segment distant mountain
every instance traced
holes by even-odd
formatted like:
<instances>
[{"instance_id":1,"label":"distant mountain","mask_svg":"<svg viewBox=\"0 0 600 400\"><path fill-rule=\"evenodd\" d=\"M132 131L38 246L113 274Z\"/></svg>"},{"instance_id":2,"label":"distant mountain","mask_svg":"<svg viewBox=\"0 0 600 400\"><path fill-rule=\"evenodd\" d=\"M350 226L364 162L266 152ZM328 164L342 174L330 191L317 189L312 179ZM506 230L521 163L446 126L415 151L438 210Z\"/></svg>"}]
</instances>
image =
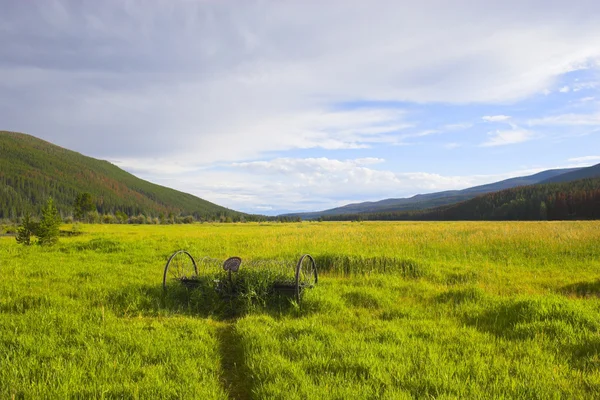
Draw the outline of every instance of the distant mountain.
<instances>
[{"instance_id":1,"label":"distant mountain","mask_svg":"<svg viewBox=\"0 0 600 400\"><path fill-rule=\"evenodd\" d=\"M285 214L286 217L300 217L304 219L315 219L322 216L363 213L391 212L421 210L456 203L470 199L482 194L488 193L520 186L536 184L568 173L575 173L582 168L568 168L566 169L556 169L543 171L529 176L511 178L497 182L473 187L462 190L455 190L438 192L427 194L420 194L407 198L392 198L374 202L367 202L357 203L318 212L299 213Z\"/></svg>"},{"instance_id":2,"label":"distant mountain","mask_svg":"<svg viewBox=\"0 0 600 400\"><path fill-rule=\"evenodd\" d=\"M545 179L545 180L540 183L556 183L573 181L578 179L593 178L600 177L600 164L588 167L579 169L574 171Z\"/></svg>"},{"instance_id":3,"label":"distant mountain","mask_svg":"<svg viewBox=\"0 0 600 400\"><path fill-rule=\"evenodd\" d=\"M212 203L192 195L144 181L106 161L98 160L60 147L26 134L4 131L0 131L0 218L13 218L20 215L27 209L39 210L49 196L53 197L55 203L64 216L72 213L74 201L78 193L87 192L91 193L101 214L120 211L130 216L141 214L148 216L159 216L160 214L189 215L199 218L238 217L243 214Z\"/></svg>"},{"instance_id":4,"label":"distant mountain","mask_svg":"<svg viewBox=\"0 0 600 400\"><path fill-rule=\"evenodd\" d=\"M466 201L444 206L422 210L398 212L385 212L335 215L322 217L326 220L336 221L343 220L573 220L600 219L600 177L557 183L543 183L526 186L521 186L481 195Z\"/></svg>"}]
</instances>

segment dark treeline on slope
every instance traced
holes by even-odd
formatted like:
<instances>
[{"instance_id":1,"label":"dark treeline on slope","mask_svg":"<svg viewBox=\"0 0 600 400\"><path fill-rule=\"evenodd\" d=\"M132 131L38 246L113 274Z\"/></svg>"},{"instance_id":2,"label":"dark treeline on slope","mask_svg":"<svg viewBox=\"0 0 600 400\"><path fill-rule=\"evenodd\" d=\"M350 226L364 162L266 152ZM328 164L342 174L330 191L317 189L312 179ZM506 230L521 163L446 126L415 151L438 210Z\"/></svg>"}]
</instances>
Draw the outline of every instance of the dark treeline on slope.
<instances>
[{"instance_id":1,"label":"dark treeline on slope","mask_svg":"<svg viewBox=\"0 0 600 400\"><path fill-rule=\"evenodd\" d=\"M99 217L114 216L116 221L123 222L123 217L140 219L178 220L217 221L262 220L266 217L245 214L219 206L194 196L142 180L106 161L98 160L54 145L26 134L0 131L0 219L16 220L28 212L38 216L44 204L51 196L63 219L73 214L76 198L82 193L90 193L94 201L95 208Z\"/></svg>"},{"instance_id":2,"label":"dark treeline on slope","mask_svg":"<svg viewBox=\"0 0 600 400\"><path fill-rule=\"evenodd\" d=\"M495 192L516 187L544 183L553 183L545 180L568 175L570 179L561 180L560 182L572 181L585 178L592 178L600 175L600 164L596 166L581 168L551 169L527 176L523 176L507 179L497 182L481 185L460 190L450 190L425 194L420 194L407 198L390 198L378 201L348 204L344 206L317 212L283 214L287 216L299 216L305 219L316 219L322 216L330 215L371 213L384 214L403 212L411 212L440 207L465 201L487 193Z\"/></svg>"},{"instance_id":3,"label":"dark treeline on slope","mask_svg":"<svg viewBox=\"0 0 600 400\"><path fill-rule=\"evenodd\" d=\"M410 212L390 212L349 214L321 217L326 221L377 220L577 220L600 219L600 178L594 178L562 183L541 184L517 187L483 195L457 204L429 209Z\"/></svg>"}]
</instances>

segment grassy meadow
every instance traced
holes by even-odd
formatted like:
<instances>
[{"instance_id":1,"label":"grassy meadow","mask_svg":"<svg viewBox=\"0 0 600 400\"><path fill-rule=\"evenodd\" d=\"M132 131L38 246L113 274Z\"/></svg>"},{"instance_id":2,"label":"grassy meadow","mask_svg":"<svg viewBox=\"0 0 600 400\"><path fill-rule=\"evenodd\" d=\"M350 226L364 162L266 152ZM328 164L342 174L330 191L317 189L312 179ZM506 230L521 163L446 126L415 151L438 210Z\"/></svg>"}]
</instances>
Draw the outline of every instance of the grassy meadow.
<instances>
[{"instance_id":1,"label":"grassy meadow","mask_svg":"<svg viewBox=\"0 0 600 400\"><path fill-rule=\"evenodd\" d=\"M600 222L502 222L304 223L201 224L168 226L82 225L82 235L61 238L57 247L19 246L13 237L0 237L0 399L69 398L269 399L540 398L600 398ZM222 298L213 290L162 290L163 267L170 253L184 248L196 257L295 260L304 252L315 256L319 270L319 286L306 292L300 305L288 299L247 296L242 299Z\"/></svg>"}]
</instances>

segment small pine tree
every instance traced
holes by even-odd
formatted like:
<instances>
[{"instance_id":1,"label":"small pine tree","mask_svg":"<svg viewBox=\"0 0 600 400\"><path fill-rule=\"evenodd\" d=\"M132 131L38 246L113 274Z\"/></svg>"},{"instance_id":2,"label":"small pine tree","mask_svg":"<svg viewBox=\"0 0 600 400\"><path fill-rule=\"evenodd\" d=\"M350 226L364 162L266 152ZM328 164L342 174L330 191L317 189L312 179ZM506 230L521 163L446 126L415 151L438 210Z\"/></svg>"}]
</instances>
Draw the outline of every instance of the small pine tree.
<instances>
[{"instance_id":1,"label":"small pine tree","mask_svg":"<svg viewBox=\"0 0 600 400\"><path fill-rule=\"evenodd\" d=\"M87 192L79 193L76 197L74 204L74 215L75 219L81 221L85 219L88 213L96 210L95 204L91 194Z\"/></svg>"},{"instance_id":2,"label":"small pine tree","mask_svg":"<svg viewBox=\"0 0 600 400\"><path fill-rule=\"evenodd\" d=\"M31 244L32 228L31 215L28 211L23 217L22 224L18 227L17 232L16 239L17 243L29 246Z\"/></svg>"},{"instance_id":3,"label":"small pine tree","mask_svg":"<svg viewBox=\"0 0 600 400\"><path fill-rule=\"evenodd\" d=\"M38 243L41 245L47 245L49 246L54 244L58 241L60 232L59 228L62 222L60 215L54 203L52 198L49 198L45 208L42 211L42 218L41 218L37 235L38 237Z\"/></svg>"}]
</instances>

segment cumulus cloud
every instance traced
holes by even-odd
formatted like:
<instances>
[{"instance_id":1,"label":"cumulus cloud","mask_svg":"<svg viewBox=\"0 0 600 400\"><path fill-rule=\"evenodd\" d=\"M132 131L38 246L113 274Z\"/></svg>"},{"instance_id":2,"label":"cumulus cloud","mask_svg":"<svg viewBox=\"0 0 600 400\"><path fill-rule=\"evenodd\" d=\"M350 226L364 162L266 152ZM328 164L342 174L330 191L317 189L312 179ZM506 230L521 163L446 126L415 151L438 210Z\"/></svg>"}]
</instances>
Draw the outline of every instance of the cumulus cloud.
<instances>
[{"instance_id":1,"label":"cumulus cloud","mask_svg":"<svg viewBox=\"0 0 600 400\"><path fill-rule=\"evenodd\" d=\"M511 171L504 174L486 175L447 175L414 171L399 173L385 169L374 169L373 164L385 166L384 160L364 160L356 159L340 160L323 157L321 158L283 158L231 164L231 168L201 171L202 181L191 176L181 179L162 182L187 191L193 191L224 205L237 209L244 209L250 212L275 214L290 211L299 211L322 210L358 201L379 200L392 197L408 197L420 193L427 193L435 191L460 189L497 181L511 177L532 174L540 171L544 168Z\"/></svg>"}]
</instances>

